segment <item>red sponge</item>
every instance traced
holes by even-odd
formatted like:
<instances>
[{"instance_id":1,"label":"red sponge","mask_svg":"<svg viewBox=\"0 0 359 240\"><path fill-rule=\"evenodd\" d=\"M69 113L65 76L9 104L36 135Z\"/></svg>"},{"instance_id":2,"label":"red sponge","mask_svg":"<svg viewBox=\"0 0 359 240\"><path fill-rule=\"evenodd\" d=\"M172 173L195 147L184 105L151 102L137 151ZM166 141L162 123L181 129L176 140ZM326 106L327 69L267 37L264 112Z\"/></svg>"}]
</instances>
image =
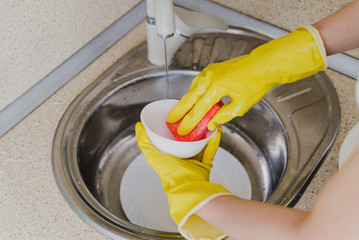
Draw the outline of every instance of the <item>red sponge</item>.
<instances>
[{"instance_id":1,"label":"red sponge","mask_svg":"<svg viewBox=\"0 0 359 240\"><path fill-rule=\"evenodd\" d=\"M174 136L175 137L177 141L189 142L201 140L205 138L206 137L206 133L210 131L207 127L208 122L211 120L216 113L224 104L222 101L220 101L214 105L206 114L201 120L195 128L188 134L184 136L179 135L177 132L178 127L182 120L183 119L181 119L175 123L170 123L166 122L166 124L168 128Z\"/></svg>"}]
</instances>

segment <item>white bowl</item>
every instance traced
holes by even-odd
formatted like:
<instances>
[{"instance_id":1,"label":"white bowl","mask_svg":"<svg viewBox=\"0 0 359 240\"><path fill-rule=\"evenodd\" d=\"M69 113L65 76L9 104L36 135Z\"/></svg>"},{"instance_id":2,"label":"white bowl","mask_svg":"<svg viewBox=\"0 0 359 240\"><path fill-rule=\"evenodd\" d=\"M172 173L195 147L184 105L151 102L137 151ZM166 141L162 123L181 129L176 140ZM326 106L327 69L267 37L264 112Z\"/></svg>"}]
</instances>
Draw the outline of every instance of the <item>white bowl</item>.
<instances>
[{"instance_id":1,"label":"white bowl","mask_svg":"<svg viewBox=\"0 0 359 240\"><path fill-rule=\"evenodd\" d=\"M145 128L147 134L149 138L156 148L163 152L179 158L189 158L194 156L198 154L204 148L211 137L213 137L217 130L215 130L204 139L199 141L189 142L185 142L177 141L173 135L167 127L166 122L166 118L171 109L177 104L179 100L169 99L162 100L156 101L145 106L141 112L140 118Z\"/></svg>"}]
</instances>

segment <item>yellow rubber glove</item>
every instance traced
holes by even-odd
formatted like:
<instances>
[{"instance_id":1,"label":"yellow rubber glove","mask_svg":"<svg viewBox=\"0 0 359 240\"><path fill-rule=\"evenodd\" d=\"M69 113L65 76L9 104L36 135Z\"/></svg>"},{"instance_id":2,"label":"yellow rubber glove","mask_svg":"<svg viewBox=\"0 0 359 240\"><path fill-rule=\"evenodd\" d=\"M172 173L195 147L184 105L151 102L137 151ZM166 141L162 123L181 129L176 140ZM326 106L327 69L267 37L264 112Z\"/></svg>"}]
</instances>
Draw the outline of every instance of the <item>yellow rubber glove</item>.
<instances>
[{"instance_id":1,"label":"yellow rubber glove","mask_svg":"<svg viewBox=\"0 0 359 240\"><path fill-rule=\"evenodd\" d=\"M148 164L156 171L160 178L165 192L168 198L170 213L172 217L178 226L179 231L186 239L220 239L226 236L215 227L194 214L199 209L212 199L219 196L228 195L234 195L218 184L209 182L210 171L212 168L212 162L219 145L222 130L220 127L214 137L210 139L205 149L193 159L182 159L160 152L150 141L146 133L143 125L139 122L135 126L137 141L139 146L145 157Z\"/></svg>"},{"instance_id":2,"label":"yellow rubber glove","mask_svg":"<svg viewBox=\"0 0 359 240\"><path fill-rule=\"evenodd\" d=\"M227 122L237 116L243 116L252 106L258 102L274 87L279 84L288 83L310 76L327 67L326 53L323 42L317 30L311 26L300 26L297 30L280 38L273 40L254 49L250 54L219 63L210 64L194 79L188 92L171 111L167 117L167 120L170 124L176 122L185 116L177 130L180 135L186 135L195 127L212 106L225 96L229 96L231 101L223 106L216 114L208 124L209 130L214 130L218 124L222 124Z\"/></svg>"}]
</instances>

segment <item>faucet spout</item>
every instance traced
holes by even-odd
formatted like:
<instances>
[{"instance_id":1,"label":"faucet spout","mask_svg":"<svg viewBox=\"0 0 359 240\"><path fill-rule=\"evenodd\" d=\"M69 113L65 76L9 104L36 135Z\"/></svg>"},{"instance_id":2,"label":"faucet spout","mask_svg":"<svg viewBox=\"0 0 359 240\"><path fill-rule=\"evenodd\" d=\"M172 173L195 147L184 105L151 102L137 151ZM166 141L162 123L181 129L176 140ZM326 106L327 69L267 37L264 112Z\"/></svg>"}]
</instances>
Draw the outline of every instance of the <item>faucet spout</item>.
<instances>
[{"instance_id":1,"label":"faucet spout","mask_svg":"<svg viewBox=\"0 0 359 240\"><path fill-rule=\"evenodd\" d=\"M173 6L172 0L146 0L147 8L147 32L148 54L147 58L154 65L165 65L165 60L163 44L163 39L167 39L167 57L170 64L176 52L186 39L187 39L195 32L206 28L227 29L228 25L221 19L215 16L205 13L189 11L183 8Z\"/></svg>"},{"instance_id":2,"label":"faucet spout","mask_svg":"<svg viewBox=\"0 0 359 240\"><path fill-rule=\"evenodd\" d=\"M157 34L160 38L165 39L173 37L175 32L175 21L173 5L173 1L171 0L154 0L155 16Z\"/></svg>"}]
</instances>

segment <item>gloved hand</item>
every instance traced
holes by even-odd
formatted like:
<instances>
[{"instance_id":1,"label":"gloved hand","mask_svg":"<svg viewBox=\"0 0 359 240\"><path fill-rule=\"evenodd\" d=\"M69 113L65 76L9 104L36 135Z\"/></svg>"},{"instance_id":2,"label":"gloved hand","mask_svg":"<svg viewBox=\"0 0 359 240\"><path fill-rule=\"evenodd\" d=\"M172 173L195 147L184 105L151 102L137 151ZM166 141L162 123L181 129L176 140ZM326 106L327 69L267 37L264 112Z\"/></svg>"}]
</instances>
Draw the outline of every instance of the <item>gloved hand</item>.
<instances>
[{"instance_id":1,"label":"gloved hand","mask_svg":"<svg viewBox=\"0 0 359 240\"><path fill-rule=\"evenodd\" d=\"M213 105L218 102L223 97L228 95L232 101L224 105L216 114L208 124L208 129L213 130L220 124L226 123L237 116L243 116L252 106L258 102L274 87L279 84L288 83L307 77L327 67L326 53L323 42L317 30L311 26L301 26L295 31L280 38L273 40L254 49L250 54L219 63L210 64L194 79L187 94L178 103L167 116L167 120L170 124L176 122L185 116L178 128L178 134L185 135L189 133L198 123Z\"/></svg>"},{"instance_id":2,"label":"gloved hand","mask_svg":"<svg viewBox=\"0 0 359 240\"><path fill-rule=\"evenodd\" d=\"M193 159L182 159L160 152L150 141L146 133L143 125L139 121L135 128L138 145L145 156L147 163L156 171L160 178L165 192L168 197L170 212L172 217L178 226L179 232L188 239L220 239L226 236L215 227L194 214L196 211L212 199L219 196L228 195L234 195L218 184L209 182L210 171L212 168L212 162L219 145L222 130L220 127L214 137L210 139L205 149Z\"/></svg>"}]
</instances>

